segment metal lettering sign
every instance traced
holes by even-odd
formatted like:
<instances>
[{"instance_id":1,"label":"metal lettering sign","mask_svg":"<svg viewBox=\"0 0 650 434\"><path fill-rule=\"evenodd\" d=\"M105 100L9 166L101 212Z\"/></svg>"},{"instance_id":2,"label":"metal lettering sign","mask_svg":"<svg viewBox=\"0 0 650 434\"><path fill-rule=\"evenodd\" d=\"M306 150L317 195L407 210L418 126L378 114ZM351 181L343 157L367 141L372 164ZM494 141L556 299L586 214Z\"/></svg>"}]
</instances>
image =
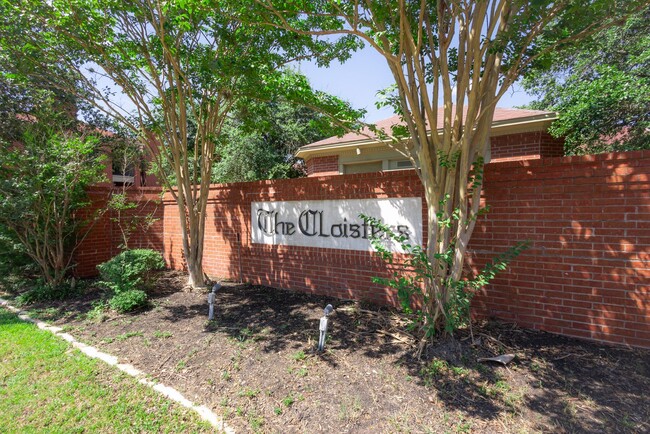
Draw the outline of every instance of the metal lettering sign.
<instances>
[{"instance_id":1,"label":"metal lettering sign","mask_svg":"<svg viewBox=\"0 0 650 434\"><path fill-rule=\"evenodd\" d=\"M251 235L253 243L342 249L349 250L373 250L369 238L383 235L381 230L361 219L360 213L379 219L397 234L406 236L410 244L422 244L422 202L420 197L408 198L364 199L308 201L256 202L251 203L252 228ZM400 252L402 248L384 237L382 241L390 250Z\"/></svg>"}]
</instances>

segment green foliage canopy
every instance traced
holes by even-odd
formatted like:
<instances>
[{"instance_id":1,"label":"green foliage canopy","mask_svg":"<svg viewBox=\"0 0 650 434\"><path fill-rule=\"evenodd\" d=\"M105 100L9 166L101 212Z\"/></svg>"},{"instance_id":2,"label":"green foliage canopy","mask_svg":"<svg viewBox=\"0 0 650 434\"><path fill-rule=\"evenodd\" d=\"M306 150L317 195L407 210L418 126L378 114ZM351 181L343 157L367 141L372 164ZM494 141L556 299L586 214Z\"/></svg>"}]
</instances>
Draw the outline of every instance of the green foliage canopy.
<instances>
[{"instance_id":1,"label":"green foliage canopy","mask_svg":"<svg viewBox=\"0 0 650 434\"><path fill-rule=\"evenodd\" d=\"M328 117L309 108L290 103L284 97L269 102L247 101L236 110L233 117L224 125L224 145L217 150L217 161L213 169L213 182L235 182L298 177L303 175L300 164L294 156L299 147L332 136L342 133L342 129L334 125Z\"/></svg>"},{"instance_id":2,"label":"green foliage canopy","mask_svg":"<svg viewBox=\"0 0 650 434\"><path fill-rule=\"evenodd\" d=\"M558 111L559 117L550 130L553 135L566 138L565 152L569 155L641 149L650 149L650 53L650 7L629 18L623 26L604 30L581 42L565 49L552 52L524 77L524 88L538 97L532 104L531 108Z\"/></svg>"}]
</instances>

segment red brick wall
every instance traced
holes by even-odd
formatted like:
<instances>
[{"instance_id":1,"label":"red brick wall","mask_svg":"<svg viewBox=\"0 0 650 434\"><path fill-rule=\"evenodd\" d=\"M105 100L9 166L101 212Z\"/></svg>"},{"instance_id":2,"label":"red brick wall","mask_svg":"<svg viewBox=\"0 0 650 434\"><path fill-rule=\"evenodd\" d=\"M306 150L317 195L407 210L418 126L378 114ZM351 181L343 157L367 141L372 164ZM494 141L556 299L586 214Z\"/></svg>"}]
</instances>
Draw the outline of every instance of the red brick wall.
<instances>
[{"instance_id":1,"label":"red brick wall","mask_svg":"<svg viewBox=\"0 0 650 434\"><path fill-rule=\"evenodd\" d=\"M95 187L90 189L88 193L91 204L80 217L85 220L92 221L90 225L82 229L82 234L86 234L81 244L75 252L76 265L73 271L74 274L82 277L93 276L97 274L96 265L110 259L111 255L112 241L112 224L105 210L107 202L110 196L110 186L108 187Z\"/></svg>"},{"instance_id":2,"label":"red brick wall","mask_svg":"<svg viewBox=\"0 0 650 434\"><path fill-rule=\"evenodd\" d=\"M115 211L108 209L107 204L111 194L123 192L120 188L104 187L96 187L89 190L89 195L93 205L86 210L86 217L97 216L87 235L76 252L77 264L74 270L75 274L82 277L93 276L97 274L96 266L108 260L119 253L124 243L120 226L117 222L119 214ZM130 236L127 241L129 248L148 248L163 251L163 219L164 207L161 199L159 187L143 188L136 188L132 187L127 189L130 200L139 204L136 208L121 212L121 224L124 229L129 225L135 225ZM151 224L146 225L148 231L144 231L144 219L147 215L151 217Z\"/></svg>"},{"instance_id":3,"label":"red brick wall","mask_svg":"<svg viewBox=\"0 0 650 434\"><path fill-rule=\"evenodd\" d=\"M307 176L318 176L335 175L339 174L339 170L338 155L332 155L334 156L317 157L311 158L306 162L307 166Z\"/></svg>"},{"instance_id":4,"label":"red brick wall","mask_svg":"<svg viewBox=\"0 0 650 434\"><path fill-rule=\"evenodd\" d=\"M564 138L555 138L546 132L542 132L540 139L540 153L541 157L560 157L564 156L564 146L565 142Z\"/></svg>"},{"instance_id":5,"label":"red brick wall","mask_svg":"<svg viewBox=\"0 0 650 434\"><path fill-rule=\"evenodd\" d=\"M522 325L568 335L639 346L650 347L650 151L631 153L535 160L490 165L486 168L484 197L493 209L480 224L470 244L479 259L483 259L519 240L530 239L534 246L514 262L509 272L500 276L476 301L475 307L487 314L513 320Z\"/></svg>"},{"instance_id":6,"label":"red brick wall","mask_svg":"<svg viewBox=\"0 0 650 434\"><path fill-rule=\"evenodd\" d=\"M491 162L515 161L527 159L538 159L544 157L557 157L565 155L563 154L564 139L556 139L546 132L540 131L535 132L530 132L495 136L491 138Z\"/></svg>"},{"instance_id":7,"label":"red brick wall","mask_svg":"<svg viewBox=\"0 0 650 434\"><path fill-rule=\"evenodd\" d=\"M251 202L258 201L349 199L384 197L407 197L420 196L422 191L421 182L409 171L400 171L390 175L367 174L245 183L212 186L207 214L204 266L206 272L212 276L222 276L276 287L297 289L322 294L330 294L345 298L353 298L382 303L395 303L394 295L384 289L370 282L371 277L386 271L383 264L375 255L369 252L301 247L274 246L251 243ZM178 223L178 209L170 203L165 208L165 228L164 239L166 260L176 266L182 264L181 234Z\"/></svg>"},{"instance_id":8,"label":"red brick wall","mask_svg":"<svg viewBox=\"0 0 650 434\"><path fill-rule=\"evenodd\" d=\"M524 326L614 343L650 347L650 151L632 153L495 163L486 166L484 196L493 209L477 226L471 244L471 265L478 266L519 240L530 239L533 246L475 300L476 313L515 321ZM384 303L395 303L395 296L391 291L371 283L371 277L388 273L381 261L371 252L251 244L250 240L251 202L258 201L422 196L422 187L413 170L391 172L221 185L211 187L207 221L204 266L208 274L280 287ZM183 268L181 238L177 209L168 194L162 210L163 220L142 241L158 247L162 237L166 261L175 268ZM91 270L89 264L101 256L101 247L108 244L104 230L88 240L90 246L80 258L80 270Z\"/></svg>"}]
</instances>

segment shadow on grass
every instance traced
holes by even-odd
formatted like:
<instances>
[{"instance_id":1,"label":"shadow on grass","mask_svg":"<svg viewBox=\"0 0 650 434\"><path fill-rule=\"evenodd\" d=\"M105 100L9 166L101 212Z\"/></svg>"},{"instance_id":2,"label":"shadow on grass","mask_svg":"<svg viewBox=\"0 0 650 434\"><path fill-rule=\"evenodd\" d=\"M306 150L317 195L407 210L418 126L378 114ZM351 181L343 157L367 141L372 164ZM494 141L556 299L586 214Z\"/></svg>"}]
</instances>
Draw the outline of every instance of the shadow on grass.
<instances>
[{"instance_id":1,"label":"shadow on grass","mask_svg":"<svg viewBox=\"0 0 650 434\"><path fill-rule=\"evenodd\" d=\"M22 324L25 322L18 318L15 314L1 307L0 308L0 327L6 326L10 326L16 324Z\"/></svg>"}]
</instances>

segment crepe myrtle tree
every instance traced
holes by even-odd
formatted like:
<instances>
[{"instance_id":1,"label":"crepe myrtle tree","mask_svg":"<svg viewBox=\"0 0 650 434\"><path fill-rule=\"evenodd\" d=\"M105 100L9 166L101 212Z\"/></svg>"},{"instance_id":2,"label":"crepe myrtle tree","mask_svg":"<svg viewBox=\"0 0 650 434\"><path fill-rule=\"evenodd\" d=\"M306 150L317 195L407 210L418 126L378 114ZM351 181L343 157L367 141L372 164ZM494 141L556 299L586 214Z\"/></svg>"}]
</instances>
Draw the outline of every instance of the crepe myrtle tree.
<instances>
[{"instance_id":1,"label":"crepe myrtle tree","mask_svg":"<svg viewBox=\"0 0 650 434\"><path fill-rule=\"evenodd\" d=\"M614 25L629 13L642 7L648 1L578 0L430 0L344 1L330 0L289 2L270 0L256 0L257 7L250 19L272 27L279 26L301 35L332 38L336 35L355 36L383 56L395 80L394 86L383 92L384 103L392 105L404 122L387 132L376 131L380 138L390 137L394 147L402 152L412 161L423 184L428 214L427 255L433 266L424 283L426 299L424 325L429 333L443 328L450 300L461 278L469 241L482 208L480 198L483 165L490 159L490 131L496 104L514 82L544 54L578 40L603 28ZM442 111L442 124L437 121L439 107Z\"/></svg>"},{"instance_id":2,"label":"crepe myrtle tree","mask_svg":"<svg viewBox=\"0 0 650 434\"><path fill-rule=\"evenodd\" d=\"M55 290L63 281L72 264L75 252L92 227L93 223L101 212L89 214L80 211L89 204L85 187L105 180L103 156L98 150L99 137L91 132L63 129L55 116L45 116L47 112L40 110L38 121L25 122L26 126L18 141L10 142L0 139L3 151L0 155L0 224L17 240L19 249L30 257L37 266L41 277L50 290Z\"/></svg>"},{"instance_id":3,"label":"crepe myrtle tree","mask_svg":"<svg viewBox=\"0 0 650 434\"><path fill-rule=\"evenodd\" d=\"M204 232L209 186L216 146L222 138L222 129L229 112L242 97L270 100L280 92L288 99L333 113L344 123L353 123L360 115L340 100L312 90L304 78L283 74L282 66L295 60L316 56L322 65L334 58L343 59L358 43L351 38L345 38L331 43L297 35L278 26L261 29L242 22L238 17L248 7L240 1L208 2L190 0L176 1L148 0L119 1L113 0L20 0L1 4L5 24L0 29L0 43L5 54L21 60L16 63L16 73L33 73L38 65L57 62L75 79L64 83L59 80L54 84L88 101L132 131L151 152L156 166L171 168L172 179L161 176L177 203L180 220L184 258L189 272L189 286L202 286L205 281L203 266ZM53 78L44 73L39 79L50 83Z\"/></svg>"}]
</instances>

